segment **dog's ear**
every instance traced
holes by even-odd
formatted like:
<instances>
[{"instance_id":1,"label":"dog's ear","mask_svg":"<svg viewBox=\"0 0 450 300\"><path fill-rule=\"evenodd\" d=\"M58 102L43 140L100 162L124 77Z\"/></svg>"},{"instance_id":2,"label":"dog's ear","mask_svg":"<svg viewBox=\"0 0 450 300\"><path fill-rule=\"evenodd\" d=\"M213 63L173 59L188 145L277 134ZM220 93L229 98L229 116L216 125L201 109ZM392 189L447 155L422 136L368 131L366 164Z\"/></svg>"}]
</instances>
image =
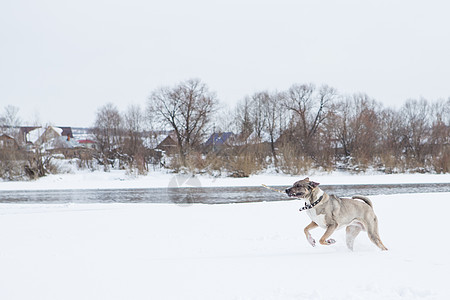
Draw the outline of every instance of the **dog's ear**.
<instances>
[{"instance_id":1,"label":"dog's ear","mask_svg":"<svg viewBox=\"0 0 450 300\"><path fill-rule=\"evenodd\" d=\"M310 181L309 183L309 187L310 186L313 188L315 188L321 184L313 181Z\"/></svg>"}]
</instances>

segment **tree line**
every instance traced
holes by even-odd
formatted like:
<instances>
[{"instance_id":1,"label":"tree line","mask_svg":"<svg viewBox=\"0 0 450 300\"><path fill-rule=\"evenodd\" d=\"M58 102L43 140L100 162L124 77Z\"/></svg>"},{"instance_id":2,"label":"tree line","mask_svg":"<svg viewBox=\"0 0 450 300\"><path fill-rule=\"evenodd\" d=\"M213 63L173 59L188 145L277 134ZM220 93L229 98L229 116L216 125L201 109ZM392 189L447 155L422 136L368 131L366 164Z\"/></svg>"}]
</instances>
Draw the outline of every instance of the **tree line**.
<instances>
[{"instance_id":1,"label":"tree line","mask_svg":"<svg viewBox=\"0 0 450 300\"><path fill-rule=\"evenodd\" d=\"M450 99L431 102L425 99L409 99L398 109L384 107L381 103L363 93L348 95L339 94L337 90L327 85L317 86L313 84L295 84L285 91L260 91L245 97L232 109L223 108L215 93L200 79L191 79L175 85L158 88L151 93L143 109L132 105L122 116L111 103L98 110L95 126L96 135L106 158L108 153L117 153L118 145L124 145L121 153L134 163L138 161L143 167L155 153L146 151L141 133L144 127L149 128L148 134L171 129L177 146L175 151L165 154L169 162L165 167L197 173L202 172L235 176L247 176L270 168L277 172L296 174L312 169L364 171L370 168L388 173L405 172L427 172L446 173L450 171ZM205 146L204 142L214 132L234 132L233 136L213 150ZM119 142L119 131L126 133Z\"/></svg>"},{"instance_id":2,"label":"tree line","mask_svg":"<svg viewBox=\"0 0 450 300\"><path fill-rule=\"evenodd\" d=\"M92 129L97 145L96 151L79 158L81 167L92 166L94 161L105 169L116 168L128 169L143 175L152 168L162 167L178 172L202 173L240 177L247 176L269 169L275 172L290 174L297 174L315 170L331 171L335 170L364 171L371 169L388 173L421 172L449 173L450 169L450 99L431 101L422 98L406 100L398 109L385 107L379 102L363 93L349 95L341 94L334 88L327 85L295 84L285 91L259 91L245 97L232 108L226 108L204 82L198 79L190 79L171 86L161 87L153 91L143 105L131 105L123 113L112 103L108 103L98 109ZM5 130L20 122L17 109L8 105L0 116L0 122ZM174 150L162 152L154 147L169 133L174 142ZM232 132L224 142L205 145L205 141L214 133L219 133ZM5 164L5 150L0 148L0 163Z\"/></svg>"}]
</instances>

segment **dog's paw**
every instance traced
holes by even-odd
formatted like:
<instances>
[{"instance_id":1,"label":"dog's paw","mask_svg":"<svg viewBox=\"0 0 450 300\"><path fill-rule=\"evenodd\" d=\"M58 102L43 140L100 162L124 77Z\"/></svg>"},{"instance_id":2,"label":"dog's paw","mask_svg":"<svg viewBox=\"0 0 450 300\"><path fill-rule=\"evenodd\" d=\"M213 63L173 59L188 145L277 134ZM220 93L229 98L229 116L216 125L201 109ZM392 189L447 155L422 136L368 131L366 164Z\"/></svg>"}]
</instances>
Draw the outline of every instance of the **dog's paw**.
<instances>
[{"instance_id":1,"label":"dog's paw","mask_svg":"<svg viewBox=\"0 0 450 300\"><path fill-rule=\"evenodd\" d=\"M316 242L312 236L310 236L307 238L308 242L312 245L311 246L315 247L316 246Z\"/></svg>"},{"instance_id":2,"label":"dog's paw","mask_svg":"<svg viewBox=\"0 0 450 300\"><path fill-rule=\"evenodd\" d=\"M329 245L336 243L337 242L333 239L329 239L325 241L327 242L326 243Z\"/></svg>"}]
</instances>

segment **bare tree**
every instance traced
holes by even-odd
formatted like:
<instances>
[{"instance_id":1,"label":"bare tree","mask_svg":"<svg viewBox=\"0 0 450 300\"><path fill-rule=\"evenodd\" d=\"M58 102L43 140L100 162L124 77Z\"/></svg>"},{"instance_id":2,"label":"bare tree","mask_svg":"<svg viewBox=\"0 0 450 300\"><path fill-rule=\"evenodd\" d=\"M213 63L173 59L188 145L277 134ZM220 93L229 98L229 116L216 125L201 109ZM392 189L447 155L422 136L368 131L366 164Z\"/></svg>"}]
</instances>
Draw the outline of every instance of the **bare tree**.
<instances>
[{"instance_id":1,"label":"bare tree","mask_svg":"<svg viewBox=\"0 0 450 300\"><path fill-rule=\"evenodd\" d=\"M287 92L284 102L284 106L288 109L293 112L296 120L296 138L300 143L301 148L312 157L315 158L314 149L314 143L317 138L316 134L321 125L327 117L329 112L329 109L336 95L336 90L326 85L321 86L317 91L314 85L310 84L305 84L301 85L295 84Z\"/></svg>"},{"instance_id":2,"label":"bare tree","mask_svg":"<svg viewBox=\"0 0 450 300\"><path fill-rule=\"evenodd\" d=\"M370 98L365 94L358 94L354 96L354 101L357 112L357 117L354 124L355 138L354 147L358 161L366 167L370 164L375 163L379 145L380 135L380 123L379 118L380 114L379 112L381 106L375 100Z\"/></svg>"},{"instance_id":3,"label":"bare tree","mask_svg":"<svg viewBox=\"0 0 450 300\"><path fill-rule=\"evenodd\" d=\"M430 133L431 126L430 121L431 114L430 106L427 100L423 99L419 100L412 99L405 102L405 103L401 109L401 113L404 121L403 128L403 134L406 145L405 154L410 161L409 163L410 167L420 166L418 165L424 166L425 162L425 149Z\"/></svg>"},{"instance_id":4,"label":"bare tree","mask_svg":"<svg viewBox=\"0 0 450 300\"><path fill-rule=\"evenodd\" d=\"M145 121L145 116L140 106L138 105L130 105L127 110L123 117L124 131L124 142L123 151L127 156L129 161L128 162L131 168L136 167L141 174L145 172L146 168L145 157L145 148L143 142L143 133Z\"/></svg>"},{"instance_id":5,"label":"bare tree","mask_svg":"<svg viewBox=\"0 0 450 300\"><path fill-rule=\"evenodd\" d=\"M295 84L288 91L285 100L284 104L286 108L294 112L298 120L297 125L301 137L306 140L310 134L309 131L309 116L311 112L313 105L313 98L312 96L315 89L315 86L311 84L305 84L301 85Z\"/></svg>"},{"instance_id":6,"label":"bare tree","mask_svg":"<svg viewBox=\"0 0 450 300\"><path fill-rule=\"evenodd\" d=\"M106 169L108 164L114 167L114 162L117 157L118 159L119 152L122 142L122 118L120 113L116 106L112 103L108 103L103 106L97 111L95 124L93 130L96 139L99 146L99 150L102 155L101 162L104 163Z\"/></svg>"},{"instance_id":7,"label":"bare tree","mask_svg":"<svg viewBox=\"0 0 450 300\"><path fill-rule=\"evenodd\" d=\"M3 112L0 116L0 123L1 129L4 133L17 139L19 138L18 133L17 127L20 126L21 122L22 122L19 116L19 108L15 106L9 105L5 107Z\"/></svg>"},{"instance_id":8,"label":"bare tree","mask_svg":"<svg viewBox=\"0 0 450 300\"><path fill-rule=\"evenodd\" d=\"M130 105L127 110L123 117L124 130L128 139L128 150L132 153L136 153L138 149L142 144L142 132L144 128L145 118L144 113L139 105Z\"/></svg>"},{"instance_id":9,"label":"bare tree","mask_svg":"<svg viewBox=\"0 0 450 300\"><path fill-rule=\"evenodd\" d=\"M430 149L429 150L429 154L433 159L432 163L434 170L438 173L446 173L450 172L450 102L450 98L445 101L441 100L436 102L432 105L431 112L432 116L431 135L429 142Z\"/></svg>"},{"instance_id":10,"label":"bare tree","mask_svg":"<svg viewBox=\"0 0 450 300\"><path fill-rule=\"evenodd\" d=\"M230 131L234 133L240 132L235 121L234 111L235 110L231 108L226 106L224 106L220 108L220 114L215 114L214 121L212 122L213 124L213 128L215 132L226 132Z\"/></svg>"},{"instance_id":11,"label":"bare tree","mask_svg":"<svg viewBox=\"0 0 450 300\"><path fill-rule=\"evenodd\" d=\"M397 170L404 170L403 152L404 148L403 125L402 115L396 110L390 108L382 109L379 114L380 125L379 134L380 145L378 149L378 155L385 168L385 173L391 173Z\"/></svg>"},{"instance_id":12,"label":"bare tree","mask_svg":"<svg viewBox=\"0 0 450 300\"><path fill-rule=\"evenodd\" d=\"M350 99L347 98L337 103L333 112L333 117L330 121L330 131L333 131L335 138L339 143L342 148L343 153L342 153L345 157L349 157L352 151L351 147L353 144L354 136L350 128L350 124L352 117L352 104Z\"/></svg>"},{"instance_id":13,"label":"bare tree","mask_svg":"<svg viewBox=\"0 0 450 300\"><path fill-rule=\"evenodd\" d=\"M183 165L186 165L186 156L190 150L198 147L203 140L211 120L212 114L216 111L218 104L215 93L209 91L208 87L198 79L191 79L180 83L174 87L163 87L153 92L148 101L148 111L154 120L164 123L175 132L179 151Z\"/></svg>"},{"instance_id":14,"label":"bare tree","mask_svg":"<svg viewBox=\"0 0 450 300\"><path fill-rule=\"evenodd\" d=\"M236 126L238 136L241 141L246 141L253 131L253 124L251 118L250 112L251 108L250 98L246 97L245 99L237 104L234 113L234 119Z\"/></svg>"},{"instance_id":15,"label":"bare tree","mask_svg":"<svg viewBox=\"0 0 450 300\"><path fill-rule=\"evenodd\" d=\"M3 146L2 143L4 141L0 141L0 178L8 180L15 180L20 178L23 174L21 162L25 160L24 154L20 151L13 145L11 147ZM20 126L20 119L18 116L19 109L15 106L7 105L4 109L0 116L0 135L5 134L16 139L18 142L19 138L19 131L16 127Z\"/></svg>"},{"instance_id":16,"label":"bare tree","mask_svg":"<svg viewBox=\"0 0 450 300\"><path fill-rule=\"evenodd\" d=\"M334 124L330 124L333 129L336 138L339 142L345 159L344 162L347 163L349 158L353 159L359 166L366 166L375 161L376 156L380 142L380 137L379 133L380 125L380 105L366 94L358 93L345 98L338 102L333 110L333 119Z\"/></svg>"},{"instance_id":17,"label":"bare tree","mask_svg":"<svg viewBox=\"0 0 450 300\"><path fill-rule=\"evenodd\" d=\"M252 95L250 102L250 115L251 121L253 125L253 131L255 138L260 141L264 140L263 134L267 125L267 121L266 108L270 100L269 94L266 90L262 92L258 92Z\"/></svg>"},{"instance_id":18,"label":"bare tree","mask_svg":"<svg viewBox=\"0 0 450 300\"><path fill-rule=\"evenodd\" d=\"M276 151L275 144L277 140L280 136L282 132L286 129L286 124L285 119L288 118L285 110L282 106L282 103L285 97L283 93L273 93L266 96L263 105L265 122L265 126L264 131L268 134L270 141L270 145L272 156L274 160L275 168L277 168L277 156Z\"/></svg>"}]
</instances>

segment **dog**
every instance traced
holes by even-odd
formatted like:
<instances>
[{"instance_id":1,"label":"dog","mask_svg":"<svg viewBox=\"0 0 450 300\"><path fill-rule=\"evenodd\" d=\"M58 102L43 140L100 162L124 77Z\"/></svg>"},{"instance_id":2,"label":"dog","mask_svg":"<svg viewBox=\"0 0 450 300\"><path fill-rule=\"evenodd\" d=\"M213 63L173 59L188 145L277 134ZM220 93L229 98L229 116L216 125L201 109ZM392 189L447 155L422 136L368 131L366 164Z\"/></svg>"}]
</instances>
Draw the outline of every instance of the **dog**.
<instances>
[{"instance_id":1,"label":"dog","mask_svg":"<svg viewBox=\"0 0 450 300\"><path fill-rule=\"evenodd\" d=\"M319 241L321 245L330 245L335 243L335 240L330 238L334 231L346 226L346 243L348 248L352 251L355 238L362 231L367 231L369 239L382 250L388 250L381 241L378 231L378 223L377 218L374 212L372 203L367 197L361 196L353 196L351 199L347 198L340 198L334 195L328 195L318 187L319 183L310 180L307 178L296 182L292 186L284 191L290 197L300 198L308 203L302 210L306 210L312 221L304 230L308 242L314 247L316 243L309 230L319 227L327 229Z\"/></svg>"}]
</instances>

